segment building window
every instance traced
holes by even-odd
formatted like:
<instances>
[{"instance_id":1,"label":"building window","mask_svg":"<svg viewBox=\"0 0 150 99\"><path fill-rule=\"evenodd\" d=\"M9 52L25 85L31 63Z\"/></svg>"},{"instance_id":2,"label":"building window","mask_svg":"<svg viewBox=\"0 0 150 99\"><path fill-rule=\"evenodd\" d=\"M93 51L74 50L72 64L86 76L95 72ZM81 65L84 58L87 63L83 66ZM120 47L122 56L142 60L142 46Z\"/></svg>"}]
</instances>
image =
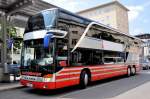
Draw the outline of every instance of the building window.
<instances>
[{"instance_id":1,"label":"building window","mask_svg":"<svg viewBox=\"0 0 150 99\"><path fill-rule=\"evenodd\" d=\"M88 15L93 16L93 12L92 12Z\"/></svg>"},{"instance_id":2,"label":"building window","mask_svg":"<svg viewBox=\"0 0 150 99\"><path fill-rule=\"evenodd\" d=\"M72 45L75 45L77 43L77 39L72 39Z\"/></svg>"},{"instance_id":3,"label":"building window","mask_svg":"<svg viewBox=\"0 0 150 99\"><path fill-rule=\"evenodd\" d=\"M72 31L73 34L77 35L78 33L78 31Z\"/></svg>"},{"instance_id":4,"label":"building window","mask_svg":"<svg viewBox=\"0 0 150 99\"><path fill-rule=\"evenodd\" d=\"M100 15L102 12L101 10L98 11Z\"/></svg>"},{"instance_id":5,"label":"building window","mask_svg":"<svg viewBox=\"0 0 150 99\"><path fill-rule=\"evenodd\" d=\"M110 11L112 10L110 8L106 8L102 11L105 13L109 12Z\"/></svg>"}]
</instances>

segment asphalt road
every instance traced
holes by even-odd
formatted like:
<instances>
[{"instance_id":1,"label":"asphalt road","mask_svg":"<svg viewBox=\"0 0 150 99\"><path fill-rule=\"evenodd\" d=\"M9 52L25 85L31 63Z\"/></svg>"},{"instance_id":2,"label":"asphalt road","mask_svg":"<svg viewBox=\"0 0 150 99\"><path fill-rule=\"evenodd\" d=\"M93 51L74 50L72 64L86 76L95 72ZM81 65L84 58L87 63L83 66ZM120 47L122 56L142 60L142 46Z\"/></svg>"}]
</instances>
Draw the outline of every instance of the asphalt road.
<instances>
[{"instance_id":1,"label":"asphalt road","mask_svg":"<svg viewBox=\"0 0 150 99\"><path fill-rule=\"evenodd\" d=\"M138 91L143 89L150 89L150 84L146 86L143 85L147 85L145 84L150 83L150 70L144 70L146 71L142 71L137 75L129 77L119 77L111 79L104 80L95 82L87 88L82 90L80 89L76 86L51 91L37 90L30 88L26 88L9 90L1 92L0 93L0 99L97 99L112 98L116 99L119 95L120 99L123 99L123 97L130 96L132 93L132 91L135 92L134 95L139 94ZM149 97L150 95L145 92L143 92L143 97L146 93ZM150 99L150 98L141 98L144 99ZM136 97L132 98L134 99ZM136 98L138 99L138 97ZM149 85L149 88L148 87ZM137 90L137 93L136 92Z\"/></svg>"}]
</instances>

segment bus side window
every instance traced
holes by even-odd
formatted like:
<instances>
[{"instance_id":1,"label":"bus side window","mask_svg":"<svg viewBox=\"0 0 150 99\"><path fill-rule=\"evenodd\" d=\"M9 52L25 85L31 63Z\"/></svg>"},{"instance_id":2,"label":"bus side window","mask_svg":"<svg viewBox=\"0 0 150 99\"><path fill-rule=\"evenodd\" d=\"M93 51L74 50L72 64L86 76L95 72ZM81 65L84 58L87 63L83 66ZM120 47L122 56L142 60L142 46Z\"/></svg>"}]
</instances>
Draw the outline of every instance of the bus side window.
<instances>
[{"instance_id":1,"label":"bus side window","mask_svg":"<svg viewBox=\"0 0 150 99\"><path fill-rule=\"evenodd\" d=\"M104 64L112 64L116 63L116 60L114 58L110 57L105 57L104 60Z\"/></svg>"},{"instance_id":2,"label":"bus side window","mask_svg":"<svg viewBox=\"0 0 150 99\"><path fill-rule=\"evenodd\" d=\"M102 55L102 51L98 50L100 51L93 51L93 65L98 65L103 64Z\"/></svg>"},{"instance_id":3,"label":"bus side window","mask_svg":"<svg viewBox=\"0 0 150 99\"><path fill-rule=\"evenodd\" d=\"M102 53L101 51L97 51L85 49L78 49L78 51L73 52L72 55L72 61L73 65L80 65L78 64L83 65L98 65L103 64Z\"/></svg>"},{"instance_id":4,"label":"bus side window","mask_svg":"<svg viewBox=\"0 0 150 99\"><path fill-rule=\"evenodd\" d=\"M116 61L118 64L123 63L124 63L124 59L121 57L119 59L118 57Z\"/></svg>"},{"instance_id":5,"label":"bus side window","mask_svg":"<svg viewBox=\"0 0 150 99\"><path fill-rule=\"evenodd\" d=\"M71 57L72 62L73 67L74 66L83 65L81 59L82 55L80 51L76 51L72 53L72 59Z\"/></svg>"}]
</instances>

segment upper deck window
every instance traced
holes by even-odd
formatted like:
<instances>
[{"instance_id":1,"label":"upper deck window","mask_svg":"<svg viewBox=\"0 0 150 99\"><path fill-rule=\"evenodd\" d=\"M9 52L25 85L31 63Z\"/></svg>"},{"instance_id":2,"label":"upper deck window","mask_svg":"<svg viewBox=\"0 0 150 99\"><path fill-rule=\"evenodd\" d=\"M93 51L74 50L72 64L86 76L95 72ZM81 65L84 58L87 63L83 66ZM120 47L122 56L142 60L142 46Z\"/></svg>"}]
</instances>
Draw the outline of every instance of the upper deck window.
<instances>
[{"instance_id":1,"label":"upper deck window","mask_svg":"<svg viewBox=\"0 0 150 99\"><path fill-rule=\"evenodd\" d=\"M34 16L30 17L26 26L25 33L34 31L46 29L51 29L49 28L55 27L56 19L56 10L46 10L48 11L44 11Z\"/></svg>"},{"instance_id":2,"label":"upper deck window","mask_svg":"<svg viewBox=\"0 0 150 99\"><path fill-rule=\"evenodd\" d=\"M25 31L25 33L34 31L38 30L43 29L45 28L44 23L44 19L42 14L38 14L38 15L33 16L29 18Z\"/></svg>"}]
</instances>

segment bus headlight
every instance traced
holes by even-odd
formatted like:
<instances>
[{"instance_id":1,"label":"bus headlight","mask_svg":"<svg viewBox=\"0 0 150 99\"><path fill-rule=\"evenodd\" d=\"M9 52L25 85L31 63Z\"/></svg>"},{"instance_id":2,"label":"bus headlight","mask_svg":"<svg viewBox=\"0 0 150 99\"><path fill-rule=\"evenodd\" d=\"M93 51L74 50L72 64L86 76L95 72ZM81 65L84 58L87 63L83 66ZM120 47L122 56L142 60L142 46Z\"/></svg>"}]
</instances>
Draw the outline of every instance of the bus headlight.
<instances>
[{"instance_id":1,"label":"bus headlight","mask_svg":"<svg viewBox=\"0 0 150 99\"><path fill-rule=\"evenodd\" d=\"M43 82L50 82L51 80L51 78L43 78Z\"/></svg>"},{"instance_id":2,"label":"bus headlight","mask_svg":"<svg viewBox=\"0 0 150 99\"><path fill-rule=\"evenodd\" d=\"M48 75L44 75L43 78L43 82L50 82L53 76L52 74L46 74Z\"/></svg>"}]
</instances>

